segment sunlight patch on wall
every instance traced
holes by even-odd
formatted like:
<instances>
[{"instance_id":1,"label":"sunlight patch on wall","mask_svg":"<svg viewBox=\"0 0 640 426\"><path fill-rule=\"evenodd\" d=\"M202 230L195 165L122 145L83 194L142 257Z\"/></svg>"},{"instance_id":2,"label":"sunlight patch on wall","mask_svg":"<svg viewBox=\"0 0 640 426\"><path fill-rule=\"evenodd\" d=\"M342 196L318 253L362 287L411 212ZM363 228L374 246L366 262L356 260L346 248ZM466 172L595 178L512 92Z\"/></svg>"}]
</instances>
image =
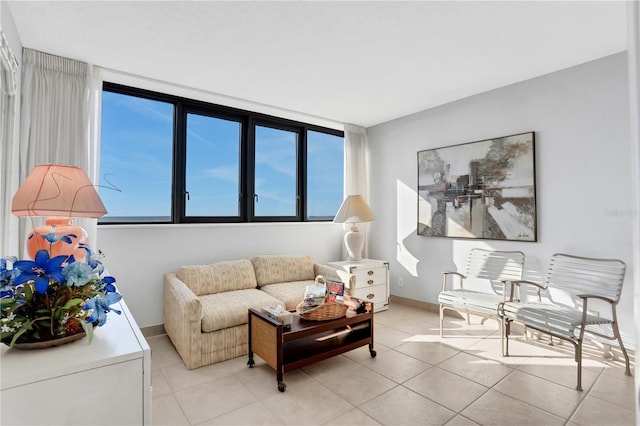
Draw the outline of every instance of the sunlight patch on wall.
<instances>
[{"instance_id":1,"label":"sunlight patch on wall","mask_svg":"<svg viewBox=\"0 0 640 426\"><path fill-rule=\"evenodd\" d=\"M419 259L412 255L407 248L404 243L406 239L416 234L417 214L416 201L417 203L417 192L399 180L397 180L396 200L397 229L396 233L397 239L396 245L397 249L396 258L397 262L405 268L412 276L417 277L417 266Z\"/></svg>"}]
</instances>

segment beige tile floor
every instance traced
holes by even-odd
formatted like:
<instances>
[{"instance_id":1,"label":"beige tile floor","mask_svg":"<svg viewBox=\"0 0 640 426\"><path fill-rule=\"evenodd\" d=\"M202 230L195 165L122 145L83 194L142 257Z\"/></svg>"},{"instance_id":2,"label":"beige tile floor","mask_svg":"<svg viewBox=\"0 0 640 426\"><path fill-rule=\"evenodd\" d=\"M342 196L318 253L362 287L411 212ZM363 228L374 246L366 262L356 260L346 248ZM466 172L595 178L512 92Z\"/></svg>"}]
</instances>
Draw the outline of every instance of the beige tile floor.
<instances>
[{"instance_id":1,"label":"beige tile floor","mask_svg":"<svg viewBox=\"0 0 640 426\"><path fill-rule=\"evenodd\" d=\"M424 425L635 425L634 379L624 375L624 364L618 359L606 359L597 344L585 349L583 380L584 393L575 390L576 370L571 344L548 346L548 340L525 339L519 336L511 341L511 357L501 357L497 324L493 320L482 324L476 316L468 326L464 320L447 317L445 339L439 338L438 314L392 303L389 310L375 314L375 346L378 356L371 359L366 347L285 374L286 392L277 391L274 370L257 357L255 368L248 369L246 356L193 370L187 370L167 337L163 335L147 338L152 350L152 422L157 425ZM635 375L635 358L632 352L632 369Z\"/></svg>"}]
</instances>

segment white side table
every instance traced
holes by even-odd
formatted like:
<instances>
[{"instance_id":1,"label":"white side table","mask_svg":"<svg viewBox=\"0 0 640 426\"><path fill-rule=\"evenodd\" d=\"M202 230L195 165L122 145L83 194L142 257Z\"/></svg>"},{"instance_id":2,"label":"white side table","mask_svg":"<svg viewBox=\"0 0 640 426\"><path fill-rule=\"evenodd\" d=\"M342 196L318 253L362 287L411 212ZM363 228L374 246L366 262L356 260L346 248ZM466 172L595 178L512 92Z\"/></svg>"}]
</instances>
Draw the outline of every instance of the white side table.
<instances>
[{"instance_id":1,"label":"white side table","mask_svg":"<svg viewBox=\"0 0 640 426\"><path fill-rule=\"evenodd\" d=\"M361 261L353 262L347 261L329 262L328 265L337 269L342 269L356 276L356 288L354 296L360 299L370 301L374 303L374 312L376 312L388 309L389 285L389 263L383 260L367 259L362 259Z\"/></svg>"},{"instance_id":2,"label":"white side table","mask_svg":"<svg viewBox=\"0 0 640 426\"><path fill-rule=\"evenodd\" d=\"M35 350L18 350L2 345L0 356L1 383L0 388L1 409L0 423L4 425L48 424L69 425L112 425L116 424L137 425L151 425L151 353L148 345L125 303L122 299L114 308L122 311L121 315L109 312L105 326L95 329L92 343L88 344L87 338L57 347Z\"/></svg>"}]
</instances>

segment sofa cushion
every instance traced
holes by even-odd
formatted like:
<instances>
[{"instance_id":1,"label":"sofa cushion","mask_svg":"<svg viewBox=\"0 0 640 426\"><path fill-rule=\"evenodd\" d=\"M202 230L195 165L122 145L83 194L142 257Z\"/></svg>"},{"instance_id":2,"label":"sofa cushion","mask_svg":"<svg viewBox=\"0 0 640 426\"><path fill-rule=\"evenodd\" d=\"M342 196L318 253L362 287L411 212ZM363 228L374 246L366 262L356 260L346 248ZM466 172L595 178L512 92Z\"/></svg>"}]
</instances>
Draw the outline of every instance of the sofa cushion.
<instances>
[{"instance_id":1,"label":"sofa cushion","mask_svg":"<svg viewBox=\"0 0 640 426\"><path fill-rule=\"evenodd\" d=\"M201 326L202 332L211 332L248 323L248 309L253 308L260 311L263 306L284 306L281 301L260 290L254 289L239 290L206 295L200 297L202 308L202 317Z\"/></svg>"},{"instance_id":2,"label":"sofa cushion","mask_svg":"<svg viewBox=\"0 0 640 426\"><path fill-rule=\"evenodd\" d=\"M256 257L252 260L255 271L256 279L259 287L270 284L295 281L312 280L315 278L314 271L314 263L310 256L288 256L276 255L274 256L260 256Z\"/></svg>"},{"instance_id":3,"label":"sofa cushion","mask_svg":"<svg viewBox=\"0 0 640 426\"><path fill-rule=\"evenodd\" d=\"M200 296L224 292L234 290L249 289L257 287L253 265L248 259L241 260L225 261L207 265L198 265L182 266L176 273L177 277L187 285L196 295Z\"/></svg>"},{"instance_id":4,"label":"sofa cushion","mask_svg":"<svg viewBox=\"0 0 640 426\"><path fill-rule=\"evenodd\" d=\"M305 291L307 286L313 284L314 280L305 280L303 281L295 281L283 283L277 283L265 285L259 288L260 290L268 294L285 303L287 310L294 310L299 303L303 300Z\"/></svg>"}]
</instances>

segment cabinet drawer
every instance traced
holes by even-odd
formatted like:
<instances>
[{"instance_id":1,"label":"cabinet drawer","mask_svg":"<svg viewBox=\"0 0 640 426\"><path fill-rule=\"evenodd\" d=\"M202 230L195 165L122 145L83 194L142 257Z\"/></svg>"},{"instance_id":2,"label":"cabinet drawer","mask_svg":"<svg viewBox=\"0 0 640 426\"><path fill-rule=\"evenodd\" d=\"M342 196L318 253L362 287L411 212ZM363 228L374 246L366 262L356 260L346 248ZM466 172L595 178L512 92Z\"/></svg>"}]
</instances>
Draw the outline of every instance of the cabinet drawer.
<instances>
[{"instance_id":1,"label":"cabinet drawer","mask_svg":"<svg viewBox=\"0 0 640 426\"><path fill-rule=\"evenodd\" d=\"M383 307L383 306L387 301L387 293L386 283L381 285L377 285L364 288L360 288L356 289L355 293L355 297L360 299L374 303L374 310L376 311Z\"/></svg>"},{"instance_id":2,"label":"cabinet drawer","mask_svg":"<svg viewBox=\"0 0 640 426\"><path fill-rule=\"evenodd\" d=\"M356 277L356 288L358 289L382 284L386 284L387 280L387 267L372 267L374 268L357 269L352 272Z\"/></svg>"}]
</instances>

